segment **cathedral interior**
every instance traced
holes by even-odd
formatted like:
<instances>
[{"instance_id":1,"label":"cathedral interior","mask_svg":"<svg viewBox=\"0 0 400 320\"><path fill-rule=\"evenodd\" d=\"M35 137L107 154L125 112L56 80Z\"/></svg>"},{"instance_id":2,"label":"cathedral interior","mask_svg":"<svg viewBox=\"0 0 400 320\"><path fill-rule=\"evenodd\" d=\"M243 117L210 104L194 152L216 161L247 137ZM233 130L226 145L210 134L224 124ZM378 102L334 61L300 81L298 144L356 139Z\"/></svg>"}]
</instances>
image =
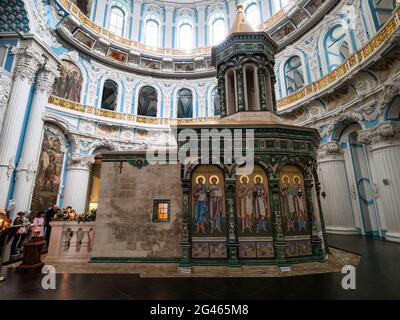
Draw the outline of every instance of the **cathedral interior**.
<instances>
[{"instance_id":1,"label":"cathedral interior","mask_svg":"<svg viewBox=\"0 0 400 320\"><path fill-rule=\"evenodd\" d=\"M0 213L0 299L198 299L261 298L249 293L252 287L265 298L400 299L400 279L396 266L400 248L400 0L1 0L0 2ZM57 288L50 290L39 288L44 273L56 273ZM343 288L344 269L357 274L357 288ZM116 285L100 284L106 275L114 277ZM211 283L201 283L203 278L210 278L222 289L215 291ZM26 271L32 271L25 280L34 290L20 285ZM87 286L83 294L78 286Z\"/></svg>"}]
</instances>

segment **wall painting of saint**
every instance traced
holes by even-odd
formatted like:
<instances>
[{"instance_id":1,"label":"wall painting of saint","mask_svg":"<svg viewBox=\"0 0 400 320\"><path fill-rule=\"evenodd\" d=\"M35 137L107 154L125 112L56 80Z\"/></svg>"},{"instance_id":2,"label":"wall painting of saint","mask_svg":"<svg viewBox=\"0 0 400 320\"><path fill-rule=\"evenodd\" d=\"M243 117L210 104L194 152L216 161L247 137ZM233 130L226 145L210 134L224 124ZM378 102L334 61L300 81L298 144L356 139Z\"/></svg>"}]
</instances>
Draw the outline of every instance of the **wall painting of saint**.
<instances>
[{"instance_id":1,"label":"wall painting of saint","mask_svg":"<svg viewBox=\"0 0 400 320\"><path fill-rule=\"evenodd\" d=\"M64 60L61 67L59 77L55 81L53 89L53 95L68 100L75 102L80 103L81 97L81 93L83 85L83 77L81 72L79 68L74 64L68 61Z\"/></svg>"}]
</instances>

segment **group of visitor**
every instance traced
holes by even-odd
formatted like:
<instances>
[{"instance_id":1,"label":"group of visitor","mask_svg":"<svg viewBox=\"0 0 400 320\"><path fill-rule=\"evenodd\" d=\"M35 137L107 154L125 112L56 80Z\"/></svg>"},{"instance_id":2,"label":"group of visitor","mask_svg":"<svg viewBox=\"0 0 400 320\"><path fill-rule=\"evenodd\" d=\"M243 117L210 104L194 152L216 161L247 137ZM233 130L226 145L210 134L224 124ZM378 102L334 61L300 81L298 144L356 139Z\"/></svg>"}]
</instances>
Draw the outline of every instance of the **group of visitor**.
<instances>
[{"instance_id":1,"label":"group of visitor","mask_svg":"<svg viewBox=\"0 0 400 320\"><path fill-rule=\"evenodd\" d=\"M43 238L49 243L51 232L51 227L50 223L59 210L58 206L55 204L44 212L42 211L37 213L34 218L30 220L28 217L29 213L27 212L18 212L12 224L12 225L16 226L20 226L13 239L11 246L11 256L19 256L22 254L23 246L23 242L27 240L31 240L33 238ZM5 209L1 211L5 211L8 217L11 213Z\"/></svg>"}]
</instances>

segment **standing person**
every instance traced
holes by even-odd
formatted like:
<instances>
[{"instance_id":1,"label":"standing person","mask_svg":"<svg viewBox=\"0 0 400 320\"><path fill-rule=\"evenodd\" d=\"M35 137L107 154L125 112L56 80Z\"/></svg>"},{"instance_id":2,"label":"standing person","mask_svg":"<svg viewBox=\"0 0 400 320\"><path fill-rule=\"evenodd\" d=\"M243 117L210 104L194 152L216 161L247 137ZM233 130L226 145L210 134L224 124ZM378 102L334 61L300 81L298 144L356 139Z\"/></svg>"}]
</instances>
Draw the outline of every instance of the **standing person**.
<instances>
[{"instance_id":1,"label":"standing person","mask_svg":"<svg viewBox=\"0 0 400 320\"><path fill-rule=\"evenodd\" d=\"M211 177L211 184L209 187L209 192L210 196L209 203L210 218L211 226L211 231L209 232L213 233L215 231L217 231L222 232L221 228L222 202L222 191L219 185L218 184L219 180L216 176L212 176L214 177Z\"/></svg>"},{"instance_id":2,"label":"standing person","mask_svg":"<svg viewBox=\"0 0 400 320\"><path fill-rule=\"evenodd\" d=\"M263 231L268 232L268 222L267 220L270 216L270 211L268 207L268 195L264 187L263 183L263 179L260 175L255 177L254 194L254 198L255 214L257 225L257 231Z\"/></svg>"},{"instance_id":3,"label":"standing person","mask_svg":"<svg viewBox=\"0 0 400 320\"><path fill-rule=\"evenodd\" d=\"M195 227L196 225L195 233L199 233L201 231L205 234L208 223L208 204L207 193L208 191L204 183L204 179L201 177L199 177L195 186L194 185L193 195L195 202Z\"/></svg>"},{"instance_id":4,"label":"standing person","mask_svg":"<svg viewBox=\"0 0 400 320\"><path fill-rule=\"evenodd\" d=\"M18 212L16 217L13 222L14 227L15 226L19 225L21 226L14 237L13 240L11 247L11 255L14 256L19 255L21 252L22 246L23 240L24 242L26 236L28 233L27 224L24 218L25 213L23 212Z\"/></svg>"},{"instance_id":5,"label":"standing person","mask_svg":"<svg viewBox=\"0 0 400 320\"><path fill-rule=\"evenodd\" d=\"M55 204L45 212L45 238L47 242L47 246L49 244L51 232L51 227L50 223L54 218L55 215L59 210L58 206Z\"/></svg>"},{"instance_id":6,"label":"standing person","mask_svg":"<svg viewBox=\"0 0 400 320\"><path fill-rule=\"evenodd\" d=\"M44 218L44 214L43 212L39 212L35 218L34 218L32 226L32 235L34 238L43 237L44 237L44 223L45 225Z\"/></svg>"},{"instance_id":7,"label":"standing person","mask_svg":"<svg viewBox=\"0 0 400 320\"><path fill-rule=\"evenodd\" d=\"M240 184L238 192L239 207L239 211L242 222L242 228L241 233L243 233L247 230L252 231L253 222L254 218L253 201L252 196L252 187L249 183L250 180L248 176L242 176L240 179L241 184Z\"/></svg>"}]
</instances>

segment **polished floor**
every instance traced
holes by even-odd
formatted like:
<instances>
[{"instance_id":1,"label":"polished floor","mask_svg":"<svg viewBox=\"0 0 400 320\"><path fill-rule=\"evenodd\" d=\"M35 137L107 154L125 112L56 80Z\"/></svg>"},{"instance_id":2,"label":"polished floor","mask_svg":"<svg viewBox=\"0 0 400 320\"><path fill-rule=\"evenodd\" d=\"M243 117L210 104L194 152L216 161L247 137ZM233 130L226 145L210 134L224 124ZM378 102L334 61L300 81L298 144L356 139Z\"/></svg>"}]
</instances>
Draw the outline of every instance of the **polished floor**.
<instances>
[{"instance_id":1,"label":"polished floor","mask_svg":"<svg viewBox=\"0 0 400 320\"><path fill-rule=\"evenodd\" d=\"M5 299L127 299L221 299L255 299L259 300L272 299L400 299L400 274L399 270L400 244L356 236L336 236L330 235L329 240L330 246L356 253L362 256L356 277L356 290L343 290L341 284L343 277L342 273L332 273L280 278L189 278L169 279L141 278L137 275L127 274L57 274L56 290L43 290L41 284L42 274L32 274L16 273L12 268L7 268L6 274L7 278L5 282L0 283L0 300Z\"/></svg>"}]
</instances>

